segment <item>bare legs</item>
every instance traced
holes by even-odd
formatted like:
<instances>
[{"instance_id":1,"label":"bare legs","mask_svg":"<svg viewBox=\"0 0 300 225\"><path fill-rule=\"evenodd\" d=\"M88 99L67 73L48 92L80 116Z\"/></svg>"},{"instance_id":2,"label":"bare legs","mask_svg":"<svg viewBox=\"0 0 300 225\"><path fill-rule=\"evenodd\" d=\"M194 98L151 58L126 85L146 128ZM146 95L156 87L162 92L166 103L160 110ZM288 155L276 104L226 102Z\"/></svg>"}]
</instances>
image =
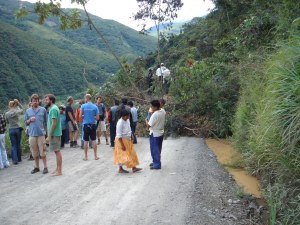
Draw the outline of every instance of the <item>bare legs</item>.
<instances>
[{"instance_id":1,"label":"bare legs","mask_svg":"<svg viewBox=\"0 0 300 225\"><path fill-rule=\"evenodd\" d=\"M55 151L56 159L57 166L56 170L51 173L52 176L58 176L62 175L62 156L60 151L58 150L59 151Z\"/></svg>"},{"instance_id":2,"label":"bare legs","mask_svg":"<svg viewBox=\"0 0 300 225\"><path fill-rule=\"evenodd\" d=\"M40 162L39 157L40 156L34 158L35 162L35 163L36 166L34 167L39 168L39 160ZM47 168L47 161L46 156L44 157L42 157L42 161L43 161L44 168Z\"/></svg>"},{"instance_id":3,"label":"bare legs","mask_svg":"<svg viewBox=\"0 0 300 225\"><path fill-rule=\"evenodd\" d=\"M85 161L88 160L88 154L87 156L88 150L88 141L84 141L84 159ZM100 158L97 156L97 145L96 140L93 140L94 157L95 160L97 160Z\"/></svg>"}]
</instances>

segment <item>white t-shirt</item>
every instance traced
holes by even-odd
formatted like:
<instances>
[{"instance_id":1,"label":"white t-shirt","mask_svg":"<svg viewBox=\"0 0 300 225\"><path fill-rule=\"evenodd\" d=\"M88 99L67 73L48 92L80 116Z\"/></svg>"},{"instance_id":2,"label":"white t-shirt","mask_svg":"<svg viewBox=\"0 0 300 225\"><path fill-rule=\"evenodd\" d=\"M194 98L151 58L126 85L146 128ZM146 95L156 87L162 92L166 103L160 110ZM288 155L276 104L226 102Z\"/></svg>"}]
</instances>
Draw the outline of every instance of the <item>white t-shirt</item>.
<instances>
[{"instance_id":1,"label":"white t-shirt","mask_svg":"<svg viewBox=\"0 0 300 225\"><path fill-rule=\"evenodd\" d=\"M130 140L131 138L131 133L132 135L130 124L129 118L127 121L124 121L121 117L117 123L116 130L116 138L125 138Z\"/></svg>"},{"instance_id":2,"label":"white t-shirt","mask_svg":"<svg viewBox=\"0 0 300 225\"><path fill-rule=\"evenodd\" d=\"M156 74L158 77L162 76L162 69L161 68L157 68L156 73Z\"/></svg>"},{"instance_id":3,"label":"white t-shirt","mask_svg":"<svg viewBox=\"0 0 300 225\"><path fill-rule=\"evenodd\" d=\"M148 123L150 127L150 135L153 134L153 137L159 137L163 135L164 134L165 116L166 114L164 110L158 110L153 113Z\"/></svg>"}]
</instances>

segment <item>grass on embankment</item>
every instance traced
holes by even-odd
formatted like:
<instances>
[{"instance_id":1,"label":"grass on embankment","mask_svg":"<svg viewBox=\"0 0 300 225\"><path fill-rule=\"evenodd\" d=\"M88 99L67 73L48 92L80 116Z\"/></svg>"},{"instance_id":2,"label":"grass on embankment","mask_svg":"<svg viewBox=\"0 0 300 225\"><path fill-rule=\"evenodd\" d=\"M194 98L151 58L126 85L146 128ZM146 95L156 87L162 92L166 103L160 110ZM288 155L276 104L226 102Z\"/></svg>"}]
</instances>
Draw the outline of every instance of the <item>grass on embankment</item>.
<instances>
[{"instance_id":1,"label":"grass on embankment","mask_svg":"<svg viewBox=\"0 0 300 225\"><path fill-rule=\"evenodd\" d=\"M234 138L235 147L240 150L244 157L247 168L254 174L258 175L262 178L264 189L264 194L269 204L270 218L270 224L300 224L300 143L299 145L300 137L300 36L297 32L280 49L268 62L263 72L264 77L257 77L250 82L247 82L243 92L240 98L235 119L234 130Z\"/></svg>"}]
</instances>

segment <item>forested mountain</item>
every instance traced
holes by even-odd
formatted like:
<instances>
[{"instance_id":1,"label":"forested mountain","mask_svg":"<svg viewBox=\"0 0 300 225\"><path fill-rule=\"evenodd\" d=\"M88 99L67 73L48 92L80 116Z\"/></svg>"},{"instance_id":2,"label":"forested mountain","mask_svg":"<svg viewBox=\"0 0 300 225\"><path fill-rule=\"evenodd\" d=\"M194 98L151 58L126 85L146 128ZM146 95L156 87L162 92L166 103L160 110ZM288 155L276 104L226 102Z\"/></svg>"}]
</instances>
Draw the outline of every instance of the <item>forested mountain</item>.
<instances>
[{"instance_id":1,"label":"forested mountain","mask_svg":"<svg viewBox=\"0 0 300 225\"><path fill-rule=\"evenodd\" d=\"M7 101L12 98L19 98L25 101L32 92L37 92L43 94L50 92L60 96L74 94L85 90L88 84L101 85L110 75L115 73L119 68L117 62L98 37L96 33L85 24L80 29L63 31L59 29L59 25L57 18L49 18L43 26L37 23L37 16L32 14L19 20L15 19L14 13L19 7L19 1L15 0L0 0L0 108L6 107ZM105 20L92 15L92 20L101 31L112 47L115 53L120 59L125 58L131 61L139 56L143 56L155 49L155 38L146 35L142 35L130 28L111 20ZM34 5L24 2L22 4L31 9Z\"/></svg>"},{"instance_id":2,"label":"forested mountain","mask_svg":"<svg viewBox=\"0 0 300 225\"><path fill-rule=\"evenodd\" d=\"M159 28L161 33L168 34L180 34L181 30L182 30L182 26L191 21L185 21L181 22L174 22L173 21L172 26L168 27L164 25L160 25L160 27ZM157 31L155 26L151 27L146 31L150 34L148 35L157 36Z\"/></svg>"}]
</instances>

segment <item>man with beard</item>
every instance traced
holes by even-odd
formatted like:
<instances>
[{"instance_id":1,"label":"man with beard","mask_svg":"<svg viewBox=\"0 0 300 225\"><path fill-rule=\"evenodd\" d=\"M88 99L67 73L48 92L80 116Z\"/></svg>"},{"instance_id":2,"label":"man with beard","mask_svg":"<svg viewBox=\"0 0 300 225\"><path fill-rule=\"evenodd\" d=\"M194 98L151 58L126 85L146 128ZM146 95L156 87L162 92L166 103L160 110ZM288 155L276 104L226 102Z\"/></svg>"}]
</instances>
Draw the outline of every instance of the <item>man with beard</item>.
<instances>
[{"instance_id":1,"label":"man with beard","mask_svg":"<svg viewBox=\"0 0 300 225\"><path fill-rule=\"evenodd\" d=\"M29 143L31 152L33 157L35 161L35 167L31 172L32 174L36 173L40 171L39 164L39 160L41 156L43 163L44 167L43 174L44 174L48 173L47 164L46 154L45 137L46 132L45 129L47 121L47 113L45 108L40 106L39 105L39 97L36 93L31 96L31 107L26 110L26 113L24 117L24 122L28 127Z\"/></svg>"},{"instance_id":2,"label":"man with beard","mask_svg":"<svg viewBox=\"0 0 300 225\"><path fill-rule=\"evenodd\" d=\"M48 132L48 136L46 140L49 144L50 151L54 151L56 156L56 161L57 165L56 170L55 170L50 174L53 176L58 176L62 175L62 156L60 150L61 138L62 132L61 128L60 115L59 109L55 104L55 96L52 94L47 94L44 100L46 105L50 108L48 117L47 126Z\"/></svg>"}]
</instances>

